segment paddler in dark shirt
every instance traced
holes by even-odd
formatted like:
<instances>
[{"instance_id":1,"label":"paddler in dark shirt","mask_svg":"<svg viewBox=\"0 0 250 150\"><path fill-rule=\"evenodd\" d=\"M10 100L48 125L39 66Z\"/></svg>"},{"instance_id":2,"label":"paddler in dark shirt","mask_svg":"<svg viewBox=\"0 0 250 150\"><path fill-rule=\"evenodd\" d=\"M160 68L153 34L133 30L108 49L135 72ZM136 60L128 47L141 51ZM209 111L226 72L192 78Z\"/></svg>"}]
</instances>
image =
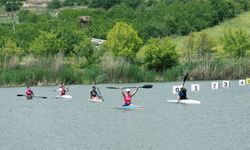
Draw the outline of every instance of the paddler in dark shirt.
<instances>
[{"instance_id":1,"label":"paddler in dark shirt","mask_svg":"<svg viewBox=\"0 0 250 150\"><path fill-rule=\"evenodd\" d=\"M90 98L92 99L96 98L100 98L100 97L97 92L96 89L96 88L97 87L93 86L91 91L90 92Z\"/></svg>"},{"instance_id":2,"label":"paddler in dark shirt","mask_svg":"<svg viewBox=\"0 0 250 150\"><path fill-rule=\"evenodd\" d=\"M181 100L189 99L187 97L187 89L183 87L181 87L180 91L178 93L178 102Z\"/></svg>"}]
</instances>

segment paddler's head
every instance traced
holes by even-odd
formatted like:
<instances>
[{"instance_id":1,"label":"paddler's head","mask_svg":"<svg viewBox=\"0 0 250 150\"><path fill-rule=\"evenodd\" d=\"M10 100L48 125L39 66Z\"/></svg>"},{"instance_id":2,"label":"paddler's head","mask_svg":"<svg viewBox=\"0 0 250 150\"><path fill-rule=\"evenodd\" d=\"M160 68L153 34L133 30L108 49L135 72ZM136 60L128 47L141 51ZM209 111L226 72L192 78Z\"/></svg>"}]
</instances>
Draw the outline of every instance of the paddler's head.
<instances>
[{"instance_id":1,"label":"paddler's head","mask_svg":"<svg viewBox=\"0 0 250 150\"><path fill-rule=\"evenodd\" d=\"M96 87L94 86L91 88L96 89Z\"/></svg>"},{"instance_id":2,"label":"paddler's head","mask_svg":"<svg viewBox=\"0 0 250 150\"><path fill-rule=\"evenodd\" d=\"M128 87L125 91L128 93L130 93L130 89Z\"/></svg>"},{"instance_id":3,"label":"paddler's head","mask_svg":"<svg viewBox=\"0 0 250 150\"><path fill-rule=\"evenodd\" d=\"M187 89L183 87L181 87L181 91L187 91Z\"/></svg>"}]
</instances>

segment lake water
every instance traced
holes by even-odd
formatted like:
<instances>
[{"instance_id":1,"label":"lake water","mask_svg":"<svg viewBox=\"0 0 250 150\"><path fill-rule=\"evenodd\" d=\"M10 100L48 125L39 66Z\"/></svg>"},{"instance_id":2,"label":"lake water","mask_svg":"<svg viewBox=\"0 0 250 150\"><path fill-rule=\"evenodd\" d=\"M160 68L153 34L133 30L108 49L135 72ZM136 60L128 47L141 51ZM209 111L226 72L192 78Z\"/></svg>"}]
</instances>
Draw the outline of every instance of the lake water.
<instances>
[{"instance_id":1,"label":"lake water","mask_svg":"<svg viewBox=\"0 0 250 150\"><path fill-rule=\"evenodd\" d=\"M32 100L27 100L23 97L16 97L19 93L24 94L25 87L0 88L1 99L0 100L0 149L3 150L130 150L237 150L250 150L250 85L243 86L239 86L237 81L231 81L231 87L212 90L210 81L203 82L187 81L186 86L188 90L188 97L194 99L202 101L200 105L188 105L167 103L166 99L174 99L177 97L172 92L172 86L183 84L179 82L153 83L116 84L100 84L99 87L105 100L103 103L93 103L88 100L90 90L93 85L69 85L69 93L74 98L71 100L60 100L55 98L57 93L53 92L56 87L49 86L37 87L31 87L36 95L44 96L48 96L48 99L36 98ZM144 110L137 110L123 111L115 107L122 104L122 96L120 90L104 88L107 86L135 86L144 84L152 84L155 86L151 89L140 89L133 99L133 103L144 106ZM190 83L195 83L200 84L200 92L190 92Z\"/></svg>"}]
</instances>

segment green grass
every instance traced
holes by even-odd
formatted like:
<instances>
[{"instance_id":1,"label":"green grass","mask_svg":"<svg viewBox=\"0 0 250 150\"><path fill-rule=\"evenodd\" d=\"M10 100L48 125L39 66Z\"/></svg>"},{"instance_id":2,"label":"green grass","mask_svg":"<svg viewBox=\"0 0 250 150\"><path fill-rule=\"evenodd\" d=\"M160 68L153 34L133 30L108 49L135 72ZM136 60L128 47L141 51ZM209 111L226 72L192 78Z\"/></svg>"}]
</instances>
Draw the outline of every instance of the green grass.
<instances>
[{"instance_id":1,"label":"green grass","mask_svg":"<svg viewBox=\"0 0 250 150\"><path fill-rule=\"evenodd\" d=\"M5 13L5 7L4 6L0 6L0 13Z\"/></svg>"},{"instance_id":2,"label":"green grass","mask_svg":"<svg viewBox=\"0 0 250 150\"><path fill-rule=\"evenodd\" d=\"M15 22L16 23L18 23L18 18L19 17L15 16L12 18L13 17L10 16L6 17L0 17L0 24L11 23L13 23L13 18Z\"/></svg>"},{"instance_id":3,"label":"green grass","mask_svg":"<svg viewBox=\"0 0 250 150\"><path fill-rule=\"evenodd\" d=\"M196 36L203 32L207 33L209 37L213 39L217 46L215 47L219 50L220 50L222 46L221 44L222 42L220 41L224 34L224 31L230 29L241 29L244 31L245 31L250 34L250 11L244 13L239 15L232 19L226 20L225 21L220 23L219 25L205 29L199 32L194 32L193 34ZM179 51L182 49L184 41L185 40L187 36L179 36L173 38L177 45L177 50Z\"/></svg>"}]
</instances>

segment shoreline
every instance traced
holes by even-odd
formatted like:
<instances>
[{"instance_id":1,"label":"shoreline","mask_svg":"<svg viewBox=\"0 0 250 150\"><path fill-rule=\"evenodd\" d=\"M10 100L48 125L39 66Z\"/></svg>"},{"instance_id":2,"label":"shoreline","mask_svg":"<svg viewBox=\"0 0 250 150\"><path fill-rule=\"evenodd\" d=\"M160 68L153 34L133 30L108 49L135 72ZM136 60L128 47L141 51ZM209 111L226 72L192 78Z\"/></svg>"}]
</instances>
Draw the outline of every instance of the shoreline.
<instances>
[{"instance_id":1,"label":"shoreline","mask_svg":"<svg viewBox=\"0 0 250 150\"><path fill-rule=\"evenodd\" d=\"M98 85L105 84L129 84L138 83L136 84L141 83L165 83L178 82L182 83L183 81L181 80L177 80L179 81L156 81L150 82L152 81L145 82L147 81L141 82L123 82L125 83L117 82L112 82L102 83L98 83ZM245 80L245 84L247 85L250 84L246 81L249 80L250 80L250 77L246 77L248 78L243 79L245 78L237 79L223 79L207 80L189 80L185 82L204 82L209 81L213 82L222 81L236 81ZM58 86L59 84L60 83L56 84L58 83L53 83L51 84L38 84L30 85L28 86L37 87L54 86ZM27 87L27 85L23 84L19 84L15 85L0 85L0 88L4 88L19 87ZM77 83L73 84L66 84L67 86L72 85L94 85L94 83L92 84L80 83Z\"/></svg>"}]
</instances>

